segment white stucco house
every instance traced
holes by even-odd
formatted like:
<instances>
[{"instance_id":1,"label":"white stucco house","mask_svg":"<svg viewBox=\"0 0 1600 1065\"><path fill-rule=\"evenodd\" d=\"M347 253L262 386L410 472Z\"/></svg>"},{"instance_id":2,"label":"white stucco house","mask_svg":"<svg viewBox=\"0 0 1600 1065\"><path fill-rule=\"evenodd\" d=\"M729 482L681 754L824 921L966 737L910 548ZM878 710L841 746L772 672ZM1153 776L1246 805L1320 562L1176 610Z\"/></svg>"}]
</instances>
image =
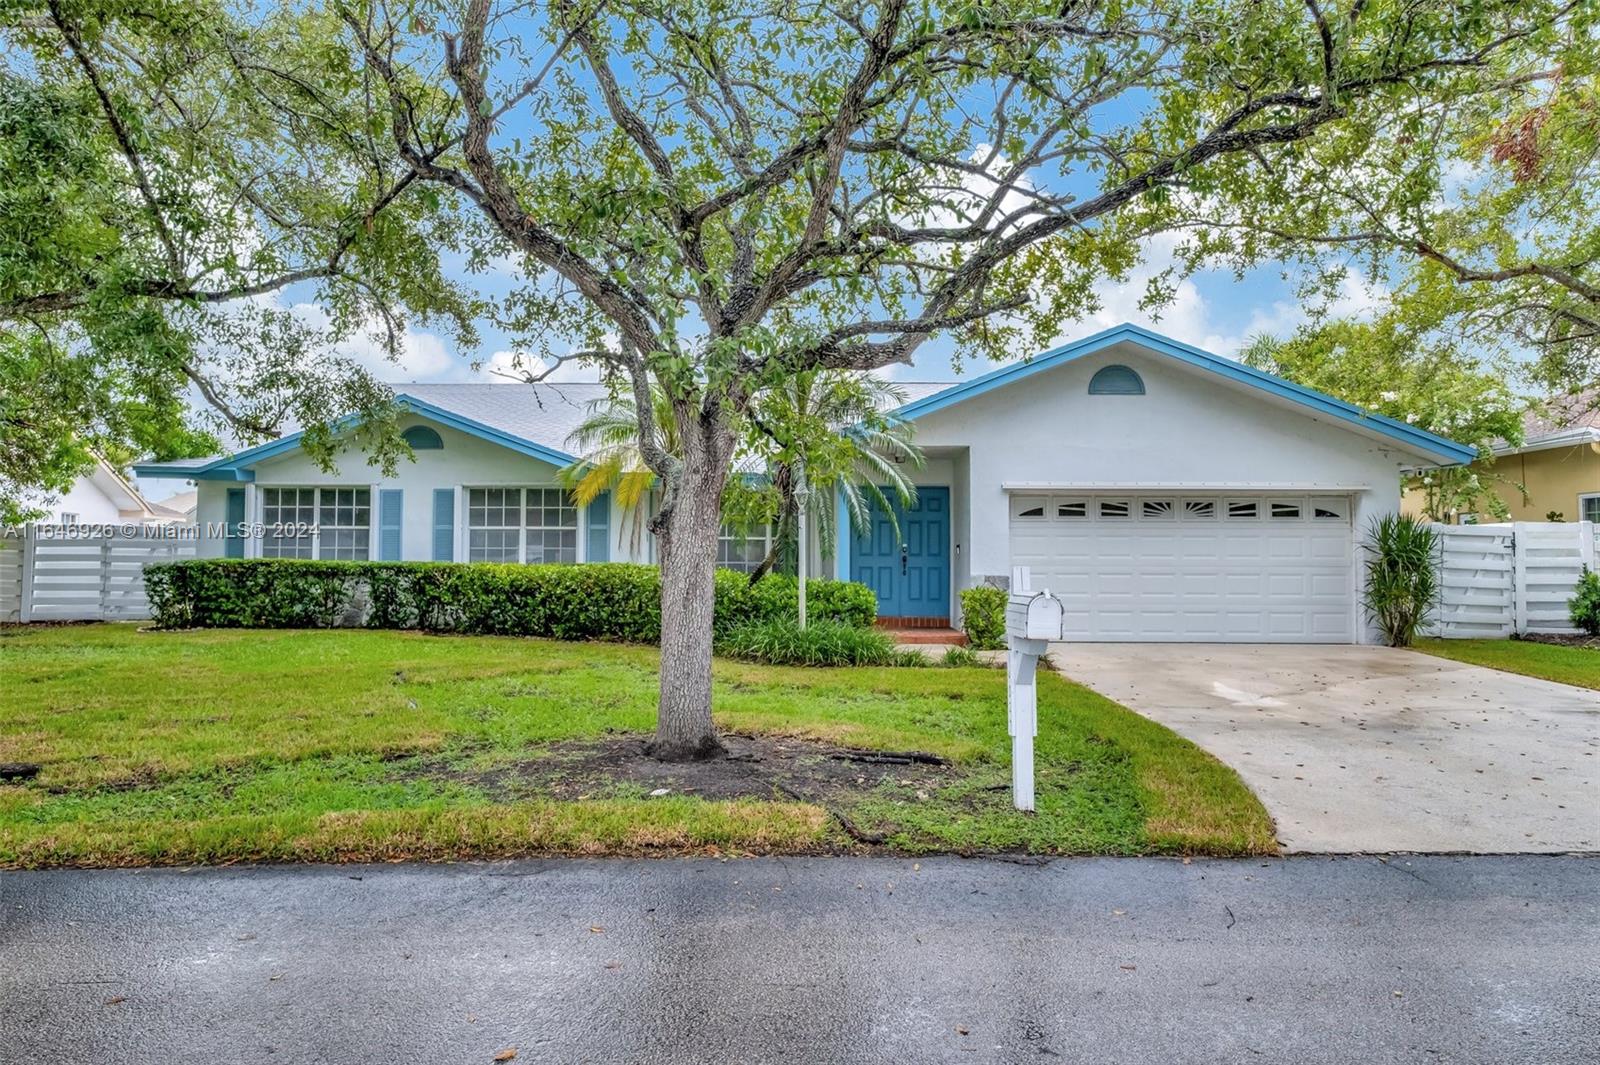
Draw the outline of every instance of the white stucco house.
<instances>
[{"instance_id":1,"label":"white stucco house","mask_svg":"<svg viewBox=\"0 0 1600 1065\"><path fill-rule=\"evenodd\" d=\"M75 479L71 485L58 496L42 502L43 515L37 524L63 526L115 526L129 524L167 524L182 520L182 515L158 504L151 503L117 470L102 458L95 456L93 466Z\"/></svg>"},{"instance_id":2,"label":"white stucco house","mask_svg":"<svg viewBox=\"0 0 1600 1065\"><path fill-rule=\"evenodd\" d=\"M1065 599L1069 638L1113 641L1359 642L1371 637L1360 610L1360 542L1370 519L1400 509L1400 470L1472 461L1472 449L1135 326L1125 324L961 383L910 383L900 416L913 422L927 462L916 474L920 499L893 524L880 514L866 533L843 530L836 558L816 560L822 571L865 582L878 593L881 616L936 623L957 618L959 588L1005 582L1013 565L1031 566L1034 589L1047 588ZM572 461L566 443L600 385L398 385L415 459L388 479L357 454L345 455L332 475L317 469L291 437L225 457L135 467L143 475L187 477L197 483L202 555L585 563L602 560L652 560L651 537L604 499L580 509L557 486L556 470ZM300 523L318 528L306 536L204 536L225 522ZM719 559L738 568L759 559L763 544L728 535L719 545Z\"/></svg>"}]
</instances>

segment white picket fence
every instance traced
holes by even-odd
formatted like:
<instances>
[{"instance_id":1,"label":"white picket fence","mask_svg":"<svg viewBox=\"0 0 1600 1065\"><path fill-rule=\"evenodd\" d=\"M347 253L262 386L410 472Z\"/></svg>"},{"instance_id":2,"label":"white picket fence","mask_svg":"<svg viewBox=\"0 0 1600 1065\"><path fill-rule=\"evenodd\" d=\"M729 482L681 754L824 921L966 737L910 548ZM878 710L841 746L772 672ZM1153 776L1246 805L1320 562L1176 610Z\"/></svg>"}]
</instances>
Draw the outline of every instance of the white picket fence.
<instances>
[{"instance_id":1,"label":"white picket fence","mask_svg":"<svg viewBox=\"0 0 1600 1065\"><path fill-rule=\"evenodd\" d=\"M1519 633L1575 633L1566 606L1584 567L1596 568L1598 526L1593 523L1518 523L1434 526L1440 537L1441 597L1432 632L1446 638L1497 638Z\"/></svg>"},{"instance_id":2,"label":"white picket fence","mask_svg":"<svg viewBox=\"0 0 1600 1065\"><path fill-rule=\"evenodd\" d=\"M141 526L130 532L95 527L87 532L101 535L82 535L77 527L29 526L0 541L0 622L147 619L151 613L144 586L143 568L146 564L195 557L196 541L192 528Z\"/></svg>"}]
</instances>

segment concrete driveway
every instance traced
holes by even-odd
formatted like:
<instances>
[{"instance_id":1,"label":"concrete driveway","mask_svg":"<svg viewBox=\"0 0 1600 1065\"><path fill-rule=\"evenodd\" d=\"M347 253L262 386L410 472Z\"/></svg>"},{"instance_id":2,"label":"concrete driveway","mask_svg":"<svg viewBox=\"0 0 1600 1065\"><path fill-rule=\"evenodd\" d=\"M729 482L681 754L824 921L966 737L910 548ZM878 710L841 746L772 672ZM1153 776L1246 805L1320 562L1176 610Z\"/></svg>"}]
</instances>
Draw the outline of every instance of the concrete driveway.
<instances>
[{"instance_id":1,"label":"concrete driveway","mask_svg":"<svg viewBox=\"0 0 1600 1065\"><path fill-rule=\"evenodd\" d=\"M1279 840L1289 852L1600 852L1600 693L1450 661L1417 652L1378 647L1332 646L1064 644L1052 647L1051 659L1062 673L1179 732L1236 769L1276 819Z\"/></svg>"}]
</instances>

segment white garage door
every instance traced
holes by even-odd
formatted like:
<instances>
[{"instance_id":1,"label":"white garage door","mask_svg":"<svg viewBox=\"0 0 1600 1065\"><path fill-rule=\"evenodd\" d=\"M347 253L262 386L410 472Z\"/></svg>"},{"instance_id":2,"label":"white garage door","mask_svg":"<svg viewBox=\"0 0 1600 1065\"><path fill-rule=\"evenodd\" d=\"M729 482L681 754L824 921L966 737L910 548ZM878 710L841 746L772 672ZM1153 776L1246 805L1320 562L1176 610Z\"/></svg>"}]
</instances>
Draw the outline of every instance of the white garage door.
<instances>
[{"instance_id":1,"label":"white garage door","mask_svg":"<svg viewBox=\"0 0 1600 1065\"><path fill-rule=\"evenodd\" d=\"M1017 496L1011 498L1011 553L1013 565L1030 566L1034 591L1047 588L1064 599L1068 639L1114 641L1277 642L1351 642L1354 621L1351 510L1349 497L1197 495Z\"/></svg>"}]
</instances>

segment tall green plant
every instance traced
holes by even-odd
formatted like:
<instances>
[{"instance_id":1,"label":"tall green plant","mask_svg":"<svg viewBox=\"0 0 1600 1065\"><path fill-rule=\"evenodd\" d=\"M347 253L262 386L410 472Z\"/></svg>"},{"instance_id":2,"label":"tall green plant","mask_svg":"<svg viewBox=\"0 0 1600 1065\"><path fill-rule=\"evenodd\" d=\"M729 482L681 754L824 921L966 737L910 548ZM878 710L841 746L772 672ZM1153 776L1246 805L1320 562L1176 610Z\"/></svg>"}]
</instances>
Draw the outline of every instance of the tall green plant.
<instances>
[{"instance_id":1,"label":"tall green plant","mask_svg":"<svg viewBox=\"0 0 1600 1065\"><path fill-rule=\"evenodd\" d=\"M1366 579L1363 600L1368 618L1378 625L1388 645L1398 647L1410 646L1418 633L1431 618L1439 597L1439 581L1437 563L1438 535L1430 524L1409 515L1391 514L1376 519L1370 524L1367 542Z\"/></svg>"}]
</instances>

